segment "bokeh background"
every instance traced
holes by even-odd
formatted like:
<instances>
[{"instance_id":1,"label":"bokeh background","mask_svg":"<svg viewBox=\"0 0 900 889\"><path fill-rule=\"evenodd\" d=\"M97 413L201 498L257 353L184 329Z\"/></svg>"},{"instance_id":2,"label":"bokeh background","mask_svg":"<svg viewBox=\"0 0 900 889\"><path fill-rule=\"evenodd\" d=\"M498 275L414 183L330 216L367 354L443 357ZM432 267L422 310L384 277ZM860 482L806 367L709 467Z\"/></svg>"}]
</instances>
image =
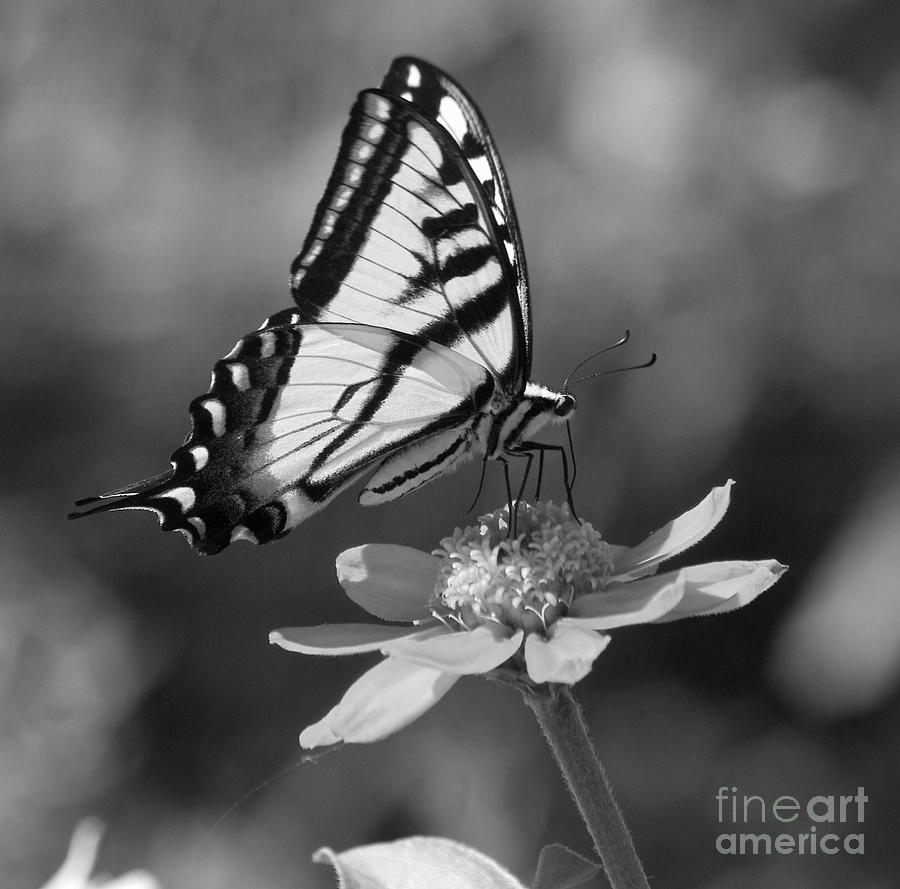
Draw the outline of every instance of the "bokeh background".
<instances>
[{"instance_id":1,"label":"bokeh background","mask_svg":"<svg viewBox=\"0 0 900 889\"><path fill-rule=\"evenodd\" d=\"M777 557L792 571L754 606L728 617L620 632L578 692L650 875L666 888L898 886L900 797L900 353L900 9L894 0L612 0L601 2L217 2L9 0L0 9L0 283L2 287L2 493L0 512L0 886L40 887L59 862L77 817L96 813L109 825L100 866L110 873L145 865L169 887L330 887L332 876L308 857L321 844L338 849L415 833L441 834L478 846L528 881L541 844L558 840L587 853L590 845L529 714L511 691L465 679L427 716L395 738L298 767L297 731L323 714L370 661L307 659L267 646L270 628L360 617L335 584L333 556L359 542L399 542L427 549L464 518L478 481L477 466L390 506L363 511L351 493L273 547L235 546L211 560L194 556L179 535L160 535L150 514L120 514L67 525L71 501L162 470L188 429L187 402L206 388L211 364L271 312L289 305L286 277L327 177L355 92L378 84L393 55L416 53L450 70L482 106L509 171L528 254L536 329L535 378L557 386L575 361L632 328L633 340L607 367L660 354L657 367L585 383L574 428L580 511L613 541L633 544L731 476L738 481L728 519L683 561ZM766 797L866 792L865 845L865 855L724 857L716 853L718 787ZM490 471L482 508L503 502L501 473Z\"/></svg>"}]
</instances>

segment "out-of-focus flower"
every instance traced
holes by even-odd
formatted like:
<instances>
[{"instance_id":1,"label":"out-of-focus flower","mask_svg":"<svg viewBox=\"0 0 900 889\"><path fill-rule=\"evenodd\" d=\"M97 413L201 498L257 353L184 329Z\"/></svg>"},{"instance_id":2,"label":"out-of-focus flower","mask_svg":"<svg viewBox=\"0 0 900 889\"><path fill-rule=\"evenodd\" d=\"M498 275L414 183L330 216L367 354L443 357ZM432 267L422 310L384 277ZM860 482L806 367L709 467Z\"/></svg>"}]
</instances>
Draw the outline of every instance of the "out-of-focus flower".
<instances>
[{"instance_id":1,"label":"out-of-focus flower","mask_svg":"<svg viewBox=\"0 0 900 889\"><path fill-rule=\"evenodd\" d=\"M59 869L44 886L43 889L120 889L159 889L159 884L151 874L140 870L131 871L115 879L91 878L103 829L98 819L84 819L76 825L65 860Z\"/></svg>"},{"instance_id":2,"label":"out-of-focus flower","mask_svg":"<svg viewBox=\"0 0 900 889\"><path fill-rule=\"evenodd\" d=\"M374 624L350 624L287 628L272 633L269 640L289 650L318 655L345 655L378 650L388 657L354 683L337 706L300 735L301 746L309 748L335 743L377 741L407 725L435 704L462 675L481 674L516 684L574 683L584 677L611 639L605 632L621 627L731 611L748 603L774 583L786 568L774 560L714 562L656 575L659 564L707 536L729 507L731 481L633 548L608 544L590 524L573 521L566 506L518 504L518 538L509 540L506 508L482 517L477 525L456 531L431 555L404 546L366 545L345 551L337 559L338 580L350 598L371 614L384 620L412 622L412 628Z\"/></svg>"},{"instance_id":3,"label":"out-of-focus flower","mask_svg":"<svg viewBox=\"0 0 900 889\"><path fill-rule=\"evenodd\" d=\"M404 889L411 886L438 887L442 889L526 889L523 885L492 859L477 850L454 841L439 837L411 837L396 841L357 847L338 854L327 848L319 849L312 858L318 863L330 864L334 867L340 889ZM577 886L592 878L599 870L598 866L563 846L551 845L543 849L532 889L560 889Z\"/></svg>"}]
</instances>

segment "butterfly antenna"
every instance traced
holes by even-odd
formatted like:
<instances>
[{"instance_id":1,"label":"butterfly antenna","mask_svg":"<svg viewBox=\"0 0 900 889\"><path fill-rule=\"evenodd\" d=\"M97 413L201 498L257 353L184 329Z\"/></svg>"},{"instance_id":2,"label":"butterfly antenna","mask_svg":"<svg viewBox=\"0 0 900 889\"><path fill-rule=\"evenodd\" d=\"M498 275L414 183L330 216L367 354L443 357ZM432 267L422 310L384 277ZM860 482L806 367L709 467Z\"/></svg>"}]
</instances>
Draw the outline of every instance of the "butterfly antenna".
<instances>
[{"instance_id":1,"label":"butterfly antenna","mask_svg":"<svg viewBox=\"0 0 900 889\"><path fill-rule=\"evenodd\" d=\"M654 365L657 360L657 355L654 351L646 362L639 364L607 370L598 371L572 381L571 386L580 383L592 378L628 371L648 368Z\"/></svg>"},{"instance_id":2,"label":"butterfly antenna","mask_svg":"<svg viewBox=\"0 0 900 889\"><path fill-rule=\"evenodd\" d=\"M617 348L627 343L630 338L630 329L626 329L624 334L619 340L596 351L578 363L572 370L564 382L562 391L567 393L569 385L571 379L579 369L600 355Z\"/></svg>"}]
</instances>

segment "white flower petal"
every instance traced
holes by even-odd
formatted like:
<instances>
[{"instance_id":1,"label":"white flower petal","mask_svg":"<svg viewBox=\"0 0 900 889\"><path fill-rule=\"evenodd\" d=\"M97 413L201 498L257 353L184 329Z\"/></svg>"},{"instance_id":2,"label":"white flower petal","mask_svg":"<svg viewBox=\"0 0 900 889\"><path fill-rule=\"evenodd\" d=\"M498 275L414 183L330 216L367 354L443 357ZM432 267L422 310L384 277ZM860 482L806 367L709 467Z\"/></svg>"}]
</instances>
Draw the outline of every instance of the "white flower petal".
<instances>
[{"instance_id":1,"label":"white flower petal","mask_svg":"<svg viewBox=\"0 0 900 889\"><path fill-rule=\"evenodd\" d=\"M159 884L155 878L146 871L134 870L112 880L95 881L89 877L94 866L99 844L103 831L101 823L96 818L85 818L76 825L65 860L59 869L44 885L43 889L98 889L102 886L106 889L159 889Z\"/></svg>"},{"instance_id":2,"label":"white flower petal","mask_svg":"<svg viewBox=\"0 0 900 889\"><path fill-rule=\"evenodd\" d=\"M634 547L630 547L611 543L607 543L609 550L609 557L616 569L620 565L625 565Z\"/></svg>"},{"instance_id":3,"label":"white flower petal","mask_svg":"<svg viewBox=\"0 0 900 889\"><path fill-rule=\"evenodd\" d=\"M775 583L788 568L774 560L758 561L732 561L706 564L684 568L679 573L684 576L685 592L683 598L672 610L653 622L662 623L692 616L709 615L731 611L746 605Z\"/></svg>"},{"instance_id":4,"label":"white flower petal","mask_svg":"<svg viewBox=\"0 0 900 889\"><path fill-rule=\"evenodd\" d=\"M463 631L400 639L388 643L382 647L382 653L458 675L468 675L488 672L503 663L520 648L523 632L519 630L507 639L501 627L483 625L471 631Z\"/></svg>"},{"instance_id":5,"label":"white flower petal","mask_svg":"<svg viewBox=\"0 0 900 889\"><path fill-rule=\"evenodd\" d=\"M93 883L88 884L88 889L98 889L98 886L104 889L159 889L159 884L155 877L147 871L139 870L134 870L126 873L117 878L99 884Z\"/></svg>"},{"instance_id":6,"label":"white flower petal","mask_svg":"<svg viewBox=\"0 0 900 889\"><path fill-rule=\"evenodd\" d=\"M78 822L73 832L65 859L58 870L43 887L43 889L72 889L72 887L87 887L90 875L94 867L99 846L103 832L103 826L97 818L85 818Z\"/></svg>"},{"instance_id":7,"label":"white flower petal","mask_svg":"<svg viewBox=\"0 0 900 889\"><path fill-rule=\"evenodd\" d=\"M462 844L441 837L410 837L398 841L362 846L338 854L327 848L320 849L312 856L315 863L332 864L338 877L340 889L409 889L413 887L438 887L442 889L526 889L513 876L486 855Z\"/></svg>"},{"instance_id":8,"label":"white flower petal","mask_svg":"<svg viewBox=\"0 0 900 889\"><path fill-rule=\"evenodd\" d=\"M350 599L375 616L385 620L402 621L417 621L432 618L428 603L436 582L438 561L435 557L407 546L369 544L347 550L339 555L336 562L338 580Z\"/></svg>"},{"instance_id":9,"label":"white flower petal","mask_svg":"<svg viewBox=\"0 0 900 889\"><path fill-rule=\"evenodd\" d=\"M413 637L422 633L431 631L432 627L407 627L385 626L377 624L327 624L311 627L286 627L269 633L269 642L285 649L306 654L336 656L362 653L380 650L386 642L400 638Z\"/></svg>"},{"instance_id":10,"label":"white flower petal","mask_svg":"<svg viewBox=\"0 0 900 889\"><path fill-rule=\"evenodd\" d=\"M654 573L659 562L678 554L696 543L704 537L717 525L724 515L730 502L730 490L734 482L730 480L723 486L715 488L697 505L652 534L640 544L632 549L615 563L615 573L613 579L624 580Z\"/></svg>"},{"instance_id":11,"label":"white flower petal","mask_svg":"<svg viewBox=\"0 0 900 889\"><path fill-rule=\"evenodd\" d=\"M551 627L549 640L531 633L526 639L524 651L527 671L531 679L538 683L551 682L573 684L589 673L593 662L609 643L610 637L588 629L558 622Z\"/></svg>"},{"instance_id":12,"label":"white flower petal","mask_svg":"<svg viewBox=\"0 0 900 889\"><path fill-rule=\"evenodd\" d=\"M560 619L559 624L569 624L596 630L608 630L624 626L653 622L677 606L684 595L685 585L680 572L670 572L663 575L648 577L627 583L614 583L599 592L585 595L574 601L567 617Z\"/></svg>"},{"instance_id":13,"label":"white flower petal","mask_svg":"<svg viewBox=\"0 0 900 889\"><path fill-rule=\"evenodd\" d=\"M396 658L387 658L364 674L349 688L340 702L321 720L305 729L300 736L300 746L309 749L343 741L349 743L365 743L381 740L408 725L433 706L457 682L458 676Z\"/></svg>"}]
</instances>

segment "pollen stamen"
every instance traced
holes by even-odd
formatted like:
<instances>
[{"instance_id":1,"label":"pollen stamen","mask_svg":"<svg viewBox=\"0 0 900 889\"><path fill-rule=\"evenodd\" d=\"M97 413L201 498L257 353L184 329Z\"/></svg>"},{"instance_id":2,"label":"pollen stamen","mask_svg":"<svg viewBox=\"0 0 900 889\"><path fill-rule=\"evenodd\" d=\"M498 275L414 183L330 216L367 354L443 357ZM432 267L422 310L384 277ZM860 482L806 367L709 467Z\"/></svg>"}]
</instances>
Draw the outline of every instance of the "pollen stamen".
<instances>
[{"instance_id":1,"label":"pollen stamen","mask_svg":"<svg viewBox=\"0 0 900 889\"><path fill-rule=\"evenodd\" d=\"M481 517L477 525L460 530L442 541L441 548L435 552L440 562L433 600L433 611L458 624L461 629L472 629L487 622L516 630L546 635L554 622L567 613L573 601L580 595L602 589L611 572L610 549L590 524L581 525L574 521L565 505L519 503L519 535L513 540L507 539L508 517L505 509Z\"/></svg>"}]
</instances>

